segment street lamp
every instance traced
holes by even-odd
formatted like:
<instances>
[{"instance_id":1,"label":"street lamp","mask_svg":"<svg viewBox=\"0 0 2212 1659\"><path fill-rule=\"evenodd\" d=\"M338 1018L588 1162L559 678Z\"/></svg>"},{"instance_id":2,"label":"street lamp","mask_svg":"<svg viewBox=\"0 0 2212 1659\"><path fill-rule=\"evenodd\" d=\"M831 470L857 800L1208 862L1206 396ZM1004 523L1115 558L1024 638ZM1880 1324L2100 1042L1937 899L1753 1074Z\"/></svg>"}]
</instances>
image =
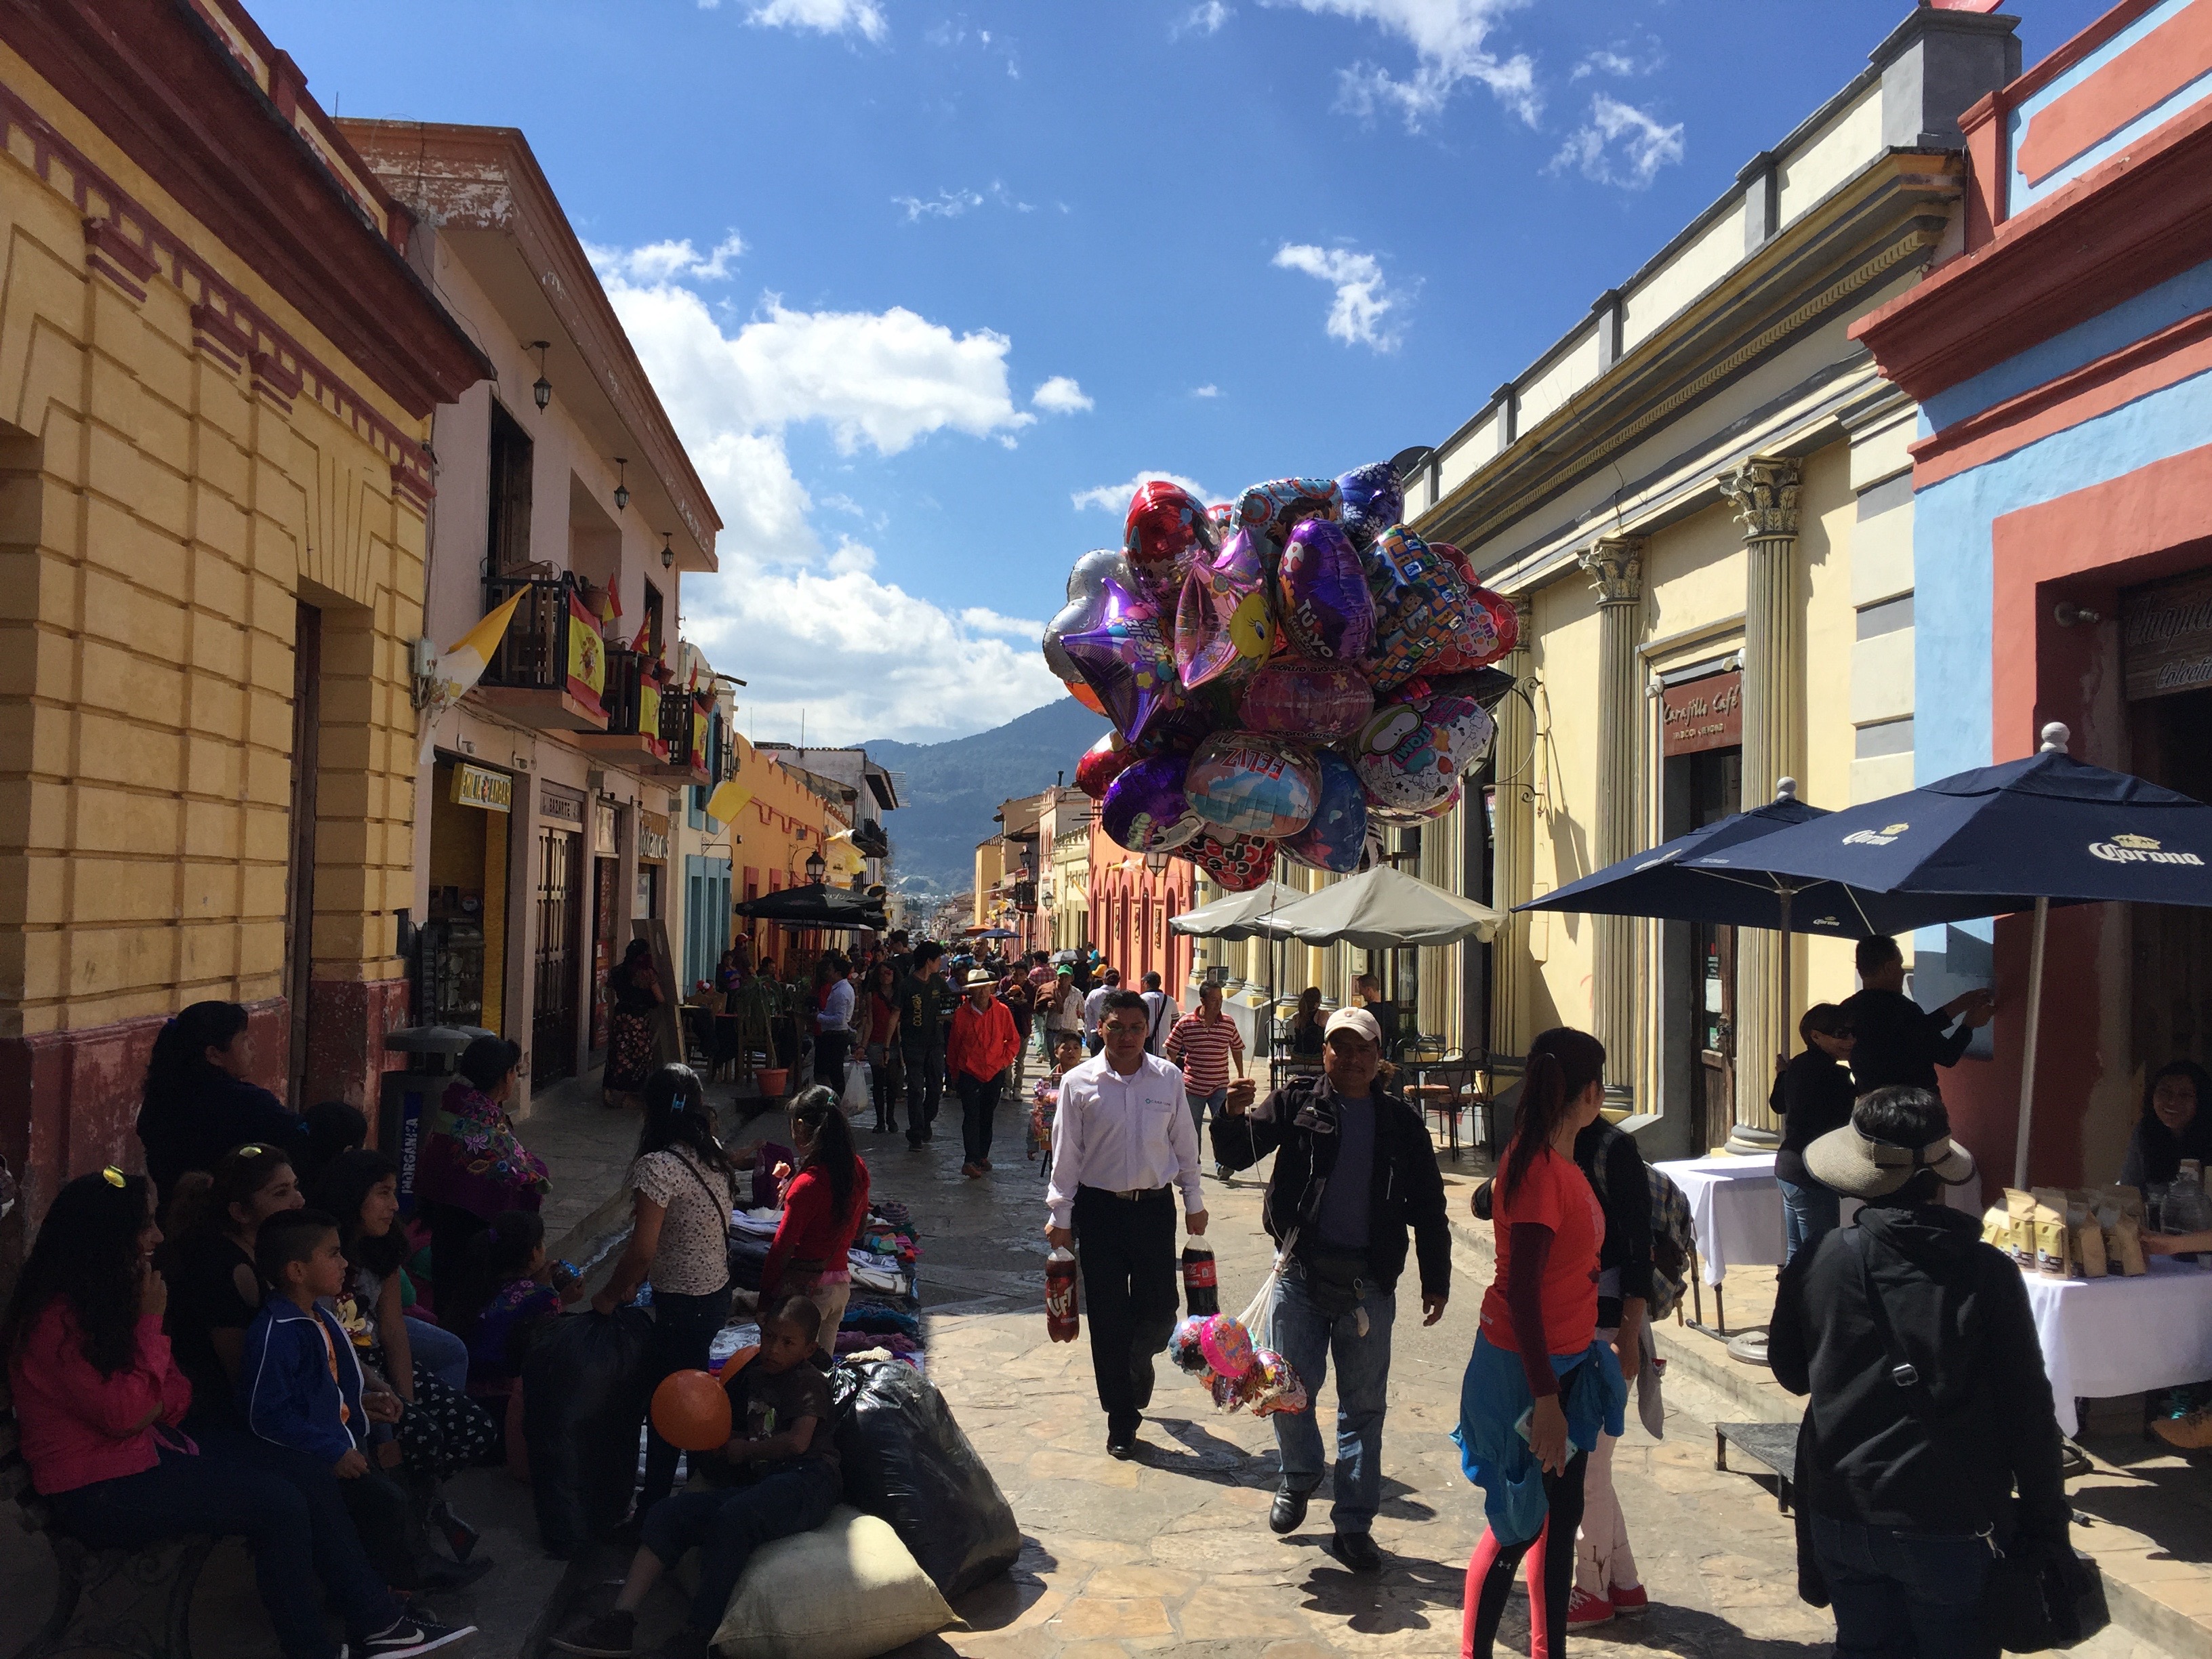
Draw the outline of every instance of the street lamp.
<instances>
[{"instance_id":1,"label":"street lamp","mask_svg":"<svg viewBox=\"0 0 2212 1659\"><path fill-rule=\"evenodd\" d=\"M810 854L804 865L810 885L819 885L823 884L827 863L819 852L816 851Z\"/></svg>"},{"instance_id":2,"label":"street lamp","mask_svg":"<svg viewBox=\"0 0 2212 1659\"><path fill-rule=\"evenodd\" d=\"M664 548L660 556L663 568L666 569L672 568L674 557L670 542L673 532L664 532Z\"/></svg>"},{"instance_id":3,"label":"street lamp","mask_svg":"<svg viewBox=\"0 0 2212 1659\"><path fill-rule=\"evenodd\" d=\"M550 345L550 342L540 340L531 343L530 348L539 354L540 374L531 389L537 407L542 411L549 406L553 389L550 380L546 378L544 354Z\"/></svg>"},{"instance_id":4,"label":"street lamp","mask_svg":"<svg viewBox=\"0 0 2212 1659\"><path fill-rule=\"evenodd\" d=\"M626 486L626 458L616 457L618 468L618 484L612 495L618 510L625 510L630 496Z\"/></svg>"}]
</instances>

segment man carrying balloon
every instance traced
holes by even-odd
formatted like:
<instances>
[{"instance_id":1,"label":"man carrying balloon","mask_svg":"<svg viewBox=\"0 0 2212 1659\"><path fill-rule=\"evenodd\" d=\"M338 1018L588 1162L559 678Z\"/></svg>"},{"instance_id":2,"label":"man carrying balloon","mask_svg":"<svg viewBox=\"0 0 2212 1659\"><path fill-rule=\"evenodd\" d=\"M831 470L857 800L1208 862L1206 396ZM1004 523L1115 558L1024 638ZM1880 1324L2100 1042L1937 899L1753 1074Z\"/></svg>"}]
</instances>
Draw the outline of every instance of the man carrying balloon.
<instances>
[{"instance_id":1,"label":"man carrying balloon","mask_svg":"<svg viewBox=\"0 0 2212 1659\"><path fill-rule=\"evenodd\" d=\"M1291 1255L1274 1291L1267 1322L1273 1345L1314 1395L1333 1356L1337 1369L1337 1458L1333 1516L1337 1555L1354 1571L1376 1571L1382 1562L1370 1530L1381 1498L1381 1453L1397 1282L1406 1267L1409 1230L1417 1255L1425 1325L1441 1319L1449 1294L1450 1243L1443 1182L1425 1124L1407 1102L1381 1087L1382 1033L1371 1012L1356 1007L1332 1013L1324 1030L1323 1076L1294 1078L1253 1109L1250 1083L1235 1085L1212 1127L1216 1159L1233 1170L1249 1167L1272 1151L1277 1153L1263 1205L1264 1227L1279 1243L1293 1239ZM1311 1404L1273 1416L1282 1474L1268 1522L1279 1535L1297 1531L1323 1474L1323 1444Z\"/></svg>"}]
</instances>

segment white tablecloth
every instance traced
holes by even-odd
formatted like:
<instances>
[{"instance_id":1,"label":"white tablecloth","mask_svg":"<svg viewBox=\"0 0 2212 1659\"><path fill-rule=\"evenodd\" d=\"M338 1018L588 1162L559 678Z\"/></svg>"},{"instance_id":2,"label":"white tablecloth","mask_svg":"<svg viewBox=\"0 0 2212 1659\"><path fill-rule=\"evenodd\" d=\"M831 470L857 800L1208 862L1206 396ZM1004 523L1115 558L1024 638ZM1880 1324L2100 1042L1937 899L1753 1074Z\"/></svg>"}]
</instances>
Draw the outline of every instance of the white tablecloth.
<instances>
[{"instance_id":1,"label":"white tablecloth","mask_svg":"<svg viewBox=\"0 0 2212 1659\"><path fill-rule=\"evenodd\" d=\"M2148 1274L2130 1279L2061 1279L2028 1270L2022 1274L2053 1393L2060 1426L2069 1436L2078 1432L2075 1400L2120 1396L2212 1378L2212 1271L2154 1256Z\"/></svg>"},{"instance_id":2,"label":"white tablecloth","mask_svg":"<svg viewBox=\"0 0 2212 1659\"><path fill-rule=\"evenodd\" d=\"M1772 1153L1756 1156L1715 1156L1656 1164L1682 1190L1692 1213L1704 1279L1708 1285L1720 1285L1730 1265L1778 1265L1783 1261L1784 1216Z\"/></svg>"}]
</instances>

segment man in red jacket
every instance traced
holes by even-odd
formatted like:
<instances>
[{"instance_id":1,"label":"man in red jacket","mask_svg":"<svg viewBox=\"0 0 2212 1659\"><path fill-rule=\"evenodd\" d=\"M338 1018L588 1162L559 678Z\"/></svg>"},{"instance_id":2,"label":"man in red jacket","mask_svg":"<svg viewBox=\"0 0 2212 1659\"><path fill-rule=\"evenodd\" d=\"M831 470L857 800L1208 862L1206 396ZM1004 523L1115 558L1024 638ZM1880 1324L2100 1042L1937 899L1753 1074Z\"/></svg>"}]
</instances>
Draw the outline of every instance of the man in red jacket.
<instances>
[{"instance_id":1,"label":"man in red jacket","mask_svg":"<svg viewBox=\"0 0 2212 1659\"><path fill-rule=\"evenodd\" d=\"M988 969L971 969L963 982L964 999L954 1012L946 1041L946 1066L963 1105L963 1175L974 1179L988 1170L993 1122L1001 1091L1002 1075L1018 1053L1019 1041L1011 1012L994 996L995 979Z\"/></svg>"}]
</instances>

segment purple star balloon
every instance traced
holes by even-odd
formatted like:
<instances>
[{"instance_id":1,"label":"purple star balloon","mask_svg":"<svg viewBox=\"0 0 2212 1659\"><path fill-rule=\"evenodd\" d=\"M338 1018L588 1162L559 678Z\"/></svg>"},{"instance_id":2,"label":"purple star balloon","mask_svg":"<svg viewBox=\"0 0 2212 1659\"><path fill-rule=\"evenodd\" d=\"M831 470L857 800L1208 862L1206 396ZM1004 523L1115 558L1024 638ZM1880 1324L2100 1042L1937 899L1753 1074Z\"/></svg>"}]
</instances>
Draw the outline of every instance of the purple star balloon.
<instances>
[{"instance_id":1,"label":"purple star balloon","mask_svg":"<svg viewBox=\"0 0 2212 1659\"><path fill-rule=\"evenodd\" d=\"M1375 620L1373 604L1355 547L1341 526L1330 520L1308 519L1292 529L1281 561L1279 582L1283 627L1293 647L1310 658L1355 663L1365 656L1373 640Z\"/></svg>"},{"instance_id":2,"label":"purple star balloon","mask_svg":"<svg viewBox=\"0 0 2212 1659\"><path fill-rule=\"evenodd\" d=\"M1060 644L1127 740L1133 743L1141 738L1157 714L1175 698L1177 690L1173 653L1163 633L1158 609L1110 577L1102 580L1105 612L1097 627L1060 635Z\"/></svg>"}]
</instances>

